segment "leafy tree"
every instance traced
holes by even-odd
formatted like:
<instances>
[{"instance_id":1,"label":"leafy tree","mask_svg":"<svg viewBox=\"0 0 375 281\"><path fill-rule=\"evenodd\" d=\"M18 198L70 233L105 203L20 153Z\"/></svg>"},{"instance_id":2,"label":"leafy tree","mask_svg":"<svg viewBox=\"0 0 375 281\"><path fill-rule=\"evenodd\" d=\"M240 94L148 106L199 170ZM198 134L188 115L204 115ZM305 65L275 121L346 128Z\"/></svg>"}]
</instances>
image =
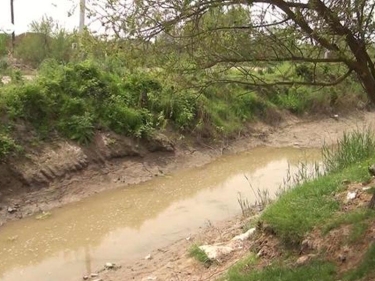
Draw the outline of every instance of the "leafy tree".
<instances>
[{"instance_id":1,"label":"leafy tree","mask_svg":"<svg viewBox=\"0 0 375 281\"><path fill-rule=\"evenodd\" d=\"M17 57L21 59L26 63L34 67L39 66L42 61L47 58L52 58L66 63L70 58L72 54L72 44L74 41L74 34L69 34L62 28L59 25L53 18L44 16L41 21L34 21L29 25L30 32L23 34L18 37L15 52Z\"/></svg>"},{"instance_id":2,"label":"leafy tree","mask_svg":"<svg viewBox=\"0 0 375 281\"><path fill-rule=\"evenodd\" d=\"M334 86L355 74L371 101L375 103L375 72L374 59L372 54L375 26L374 20L375 2L371 0L226 0L222 1L210 0L158 0L116 1L102 0L97 2L94 15L101 19L102 23L113 29L113 33L118 37L143 38L154 42L158 36L175 48L171 52L178 50L188 54L192 62L191 69L210 69L211 81L240 83L254 86L293 85ZM285 62L293 68L299 67L299 71L308 69L298 76L288 75L284 77L277 76L265 79L261 74L253 71L254 67L272 66L279 67ZM237 67L243 75L234 77L221 76L224 67Z\"/></svg>"}]
</instances>

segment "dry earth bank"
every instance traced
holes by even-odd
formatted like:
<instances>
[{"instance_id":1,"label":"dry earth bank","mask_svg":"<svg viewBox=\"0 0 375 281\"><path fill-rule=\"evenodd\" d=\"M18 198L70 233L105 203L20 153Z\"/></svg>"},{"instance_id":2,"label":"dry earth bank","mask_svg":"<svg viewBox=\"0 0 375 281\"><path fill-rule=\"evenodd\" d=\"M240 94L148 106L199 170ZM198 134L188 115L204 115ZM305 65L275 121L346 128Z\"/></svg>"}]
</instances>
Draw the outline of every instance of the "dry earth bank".
<instances>
[{"instance_id":1,"label":"dry earth bank","mask_svg":"<svg viewBox=\"0 0 375 281\"><path fill-rule=\"evenodd\" d=\"M236 153L248 150L257 146L269 146L280 147L287 146L310 147L320 147L324 141L328 143L333 143L341 136L344 131L352 130L366 126L375 128L375 112L363 112L337 118L307 119L300 119L289 116L281 123L276 126L272 126L260 123L252 124L245 134L239 136L235 140L215 142L207 144L200 141L185 139L179 140L179 136L171 135L160 135L152 141L146 142L141 142L109 133L98 132L93 143L87 147L78 146L74 143L58 140L54 142L26 150L26 156L21 159L12 159L5 164L0 164L0 225L9 220L20 218L79 200L95 193L125 185L134 184L181 169L199 166L206 164L225 153Z\"/></svg>"}]
</instances>

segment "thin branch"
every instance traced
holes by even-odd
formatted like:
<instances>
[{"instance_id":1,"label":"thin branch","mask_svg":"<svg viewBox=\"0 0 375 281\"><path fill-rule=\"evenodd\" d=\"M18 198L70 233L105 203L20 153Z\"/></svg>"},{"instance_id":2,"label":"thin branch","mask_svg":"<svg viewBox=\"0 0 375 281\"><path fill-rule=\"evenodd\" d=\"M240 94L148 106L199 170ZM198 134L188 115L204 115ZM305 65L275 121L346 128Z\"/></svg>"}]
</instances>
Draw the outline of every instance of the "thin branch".
<instances>
[{"instance_id":1,"label":"thin branch","mask_svg":"<svg viewBox=\"0 0 375 281\"><path fill-rule=\"evenodd\" d=\"M342 62L342 59L338 58L316 58L296 57L292 57L270 58L265 58L255 57L251 59L246 58L242 59L234 58L222 58L204 66L205 69L210 68L221 63L234 63L255 62L285 62L289 61L298 62L319 63L338 63Z\"/></svg>"},{"instance_id":2,"label":"thin branch","mask_svg":"<svg viewBox=\"0 0 375 281\"><path fill-rule=\"evenodd\" d=\"M295 85L306 86L321 86L323 87L334 86L342 82L348 77L349 77L353 70L349 70L347 73L336 80L332 82L319 82L315 81L315 82L293 81L277 81L270 83L258 84L260 83L254 83L242 80L225 79L221 79L214 81L217 83L232 83L248 85L261 87L284 86L291 86Z\"/></svg>"}]
</instances>

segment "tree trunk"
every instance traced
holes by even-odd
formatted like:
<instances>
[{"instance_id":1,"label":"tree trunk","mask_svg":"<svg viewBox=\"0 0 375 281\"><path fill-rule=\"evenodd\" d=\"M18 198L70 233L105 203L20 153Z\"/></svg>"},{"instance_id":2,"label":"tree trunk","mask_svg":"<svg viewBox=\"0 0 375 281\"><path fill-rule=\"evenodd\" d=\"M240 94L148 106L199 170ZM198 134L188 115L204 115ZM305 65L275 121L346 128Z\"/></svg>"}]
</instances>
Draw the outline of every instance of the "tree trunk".
<instances>
[{"instance_id":1,"label":"tree trunk","mask_svg":"<svg viewBox=\"0 0 375 281\"><path fill-rule=\"evenodd\" d=\"M374 192L372 197L369 203L368 207L371 209L375 209L375 192Z\"/></svg>"},{"instance_id":2,"label":"tree trunk","mask_svg":"<svg viewBox=\"0 0 375 281\"><path fill-rule=\"evenodd\" d=\"M357 71L359 79L361 82L365 90L370 101L375 105L375 77L372 76L369 70L368 70L364 72L360 71L360 73Z\"/></svg>"}]
</instances>

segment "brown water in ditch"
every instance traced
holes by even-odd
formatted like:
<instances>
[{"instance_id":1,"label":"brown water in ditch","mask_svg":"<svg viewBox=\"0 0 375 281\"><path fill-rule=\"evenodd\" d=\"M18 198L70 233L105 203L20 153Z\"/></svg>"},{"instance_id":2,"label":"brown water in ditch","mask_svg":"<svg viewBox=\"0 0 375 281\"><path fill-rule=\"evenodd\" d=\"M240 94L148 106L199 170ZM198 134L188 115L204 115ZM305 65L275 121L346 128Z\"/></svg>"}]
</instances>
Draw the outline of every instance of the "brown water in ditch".
<instances>
[{"instance_id":1,"label":"brown water in ditch","mask_svg":"<svg viewBox=\"0 0 375 281\"><path fill-rule=\"evenodd\" d=\"M318 150L291 148L258 148L248 152L236 155L225 156L203 167L190 169L133 186L129 186L98 194L74 204L70 204L58 209L52 210L51 215L41 219L34 217L10 223L0 229L0 281L66 281L81 280L82 276L103 267L106 262L120 263L144 257L153 249L165 246L176 240L188 236L209 221L213 222L226 219L241 212L237 200L239 192L251 202L255 197L244 176L248 177L254 189L267 189L273 197L286 175L290 163L292 171L299 161L313 162L321 158Z\"/></svg>"}]
</instances>

